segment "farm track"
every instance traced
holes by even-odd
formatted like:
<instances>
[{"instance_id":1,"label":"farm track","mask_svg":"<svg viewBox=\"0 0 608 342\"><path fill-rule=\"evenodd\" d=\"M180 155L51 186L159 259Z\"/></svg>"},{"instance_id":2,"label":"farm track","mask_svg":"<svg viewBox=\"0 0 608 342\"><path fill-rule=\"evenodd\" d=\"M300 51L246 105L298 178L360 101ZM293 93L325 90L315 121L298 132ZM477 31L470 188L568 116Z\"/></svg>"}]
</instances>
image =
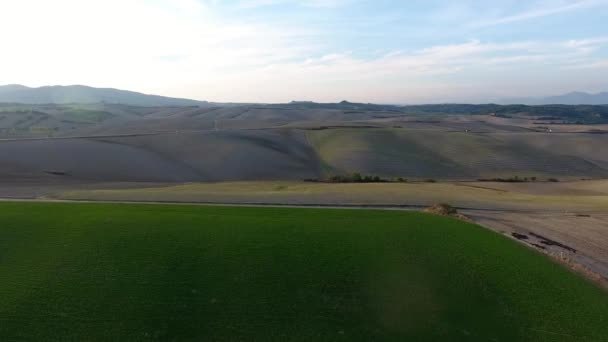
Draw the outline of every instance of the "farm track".
<instances>
[{"instance_id":1,"label":"farm track","mask_svg":"<svg viewBox=\"0 0 608 342\"><path fill-rule=\"evenodd\" d=\"M42 198L1 197L0 201L7 202L30 202L53 203L93 203L116 204L139 204L162 205L179 205L202 206L222 206L245 207L303 208L334 209L355 209L364 210L368 209L381 210L421 210L429 206L425 204L403 204L399 205L391 204L339 204L307 203L291 204L272 202L265 203L255 202L241 202L237 203L233 202L195 201L173 201L169 200L165 201L153 200L149 201L143 200L106 200L84 199L64 199ZM541 211L533 209L528 210L522 209L510 209L470 207L462 206L454 206L455 209L462 210L469 212L494 212L517 213L529 213L542 214L563 213L563 210L549 210ZM584 211L587 213L595 213L592 211ZM598 210L597 213L605 213Z\"/></svg>"}]
</instances>

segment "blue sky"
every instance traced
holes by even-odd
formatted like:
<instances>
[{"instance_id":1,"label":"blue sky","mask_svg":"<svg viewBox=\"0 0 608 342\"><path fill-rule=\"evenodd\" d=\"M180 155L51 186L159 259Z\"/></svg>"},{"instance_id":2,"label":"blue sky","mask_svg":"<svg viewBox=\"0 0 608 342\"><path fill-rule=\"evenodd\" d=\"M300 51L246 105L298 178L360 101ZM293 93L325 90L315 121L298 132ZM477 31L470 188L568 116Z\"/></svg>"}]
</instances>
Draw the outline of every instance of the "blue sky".
<instances>
[{"instance_id":1,"label":"blue sky","mask_svg":"<svg viewBox=\"0 0 608 342\"><path fill-rule=\"evenodd\" d=\"M0 36L7 47L0 56L0 83L18 83L34 86L53 84L83 84L218 101L259 102L282 102L294 100L335 101L342 100L391 103L452 102L486 102L507 97L554 95L576 90L594 92L608 90L608 20L608 0L454 1L324 0L54 0L3 0L0 4Z\"/></svg>"}]
</instances>

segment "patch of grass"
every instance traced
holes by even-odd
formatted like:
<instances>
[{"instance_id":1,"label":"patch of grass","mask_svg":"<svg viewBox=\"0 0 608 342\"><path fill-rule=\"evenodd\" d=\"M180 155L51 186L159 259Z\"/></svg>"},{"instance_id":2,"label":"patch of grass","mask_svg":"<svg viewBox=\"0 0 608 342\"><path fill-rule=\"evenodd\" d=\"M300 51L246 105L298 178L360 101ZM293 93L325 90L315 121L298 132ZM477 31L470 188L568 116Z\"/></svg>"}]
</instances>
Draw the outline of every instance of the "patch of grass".
<instances>
[{"instance_id":1,"label":"patch of grass","mask_svg":"<svg viewBox=\"0 0 608 342\"><path fill-rule=\"evenodd\" d=\"M66 110L64 114L66 119L79 122L101 122L113 116L111 113L104 111L97 110L77 109L70 109Z\"/></svg>"},{"instance_id":2,"label":"patch of grass","mask_svg":"<svg viewBox=\"0 0 608 342\"><path fill-rule=\"evenodd\" d=\"M367 175L363 175L359 173L354 173L350 175L340 175L340 174L328 176L326 179L310 178L302 180L305 182L314 182L337 183L406 183L409 181L401 177L397 177L389 179L377 176Z\"/></svg>"},{"instance_id":3,"label":"patch of grass","mask_svg":"<svg viewBox=\"0 0 608 342\"><path fill-rule=\"evenodd\" d=\"M518 176L513 176L515 177L503 178L496 178L486 179L482 178L478 179L478 181L483 182L496 182L517 183L524 183L532 181L533 182L537 180L537 178L535 177L531 177L530 179L526 177L521 178Z\"/></svg>"},{"instance_id":4,"label":"patch of grass","mask_svg":"<svg viewBox=\"0 0 608 342\"><path fill-rule=\"evenodd\" d=\"M327 182L334 183L384 183L391 181L388 179L382 178L378 176L367 175L363 175L359 173L354 173L351 175L332 175L328 177Z\"/></svg>"},{"instance_id":5,"label":"patch of grass","mask_svg":"<svg viewBox=\"0 0 608 342\"><path fill-rule=\"evenodd\" d=\"M426 341L449 340L551 341L600 340L608 336L608 297L603 291L533 251L486 229L448 218L415 213L383 211L172 206L147 205L1 203L0 213L0 340L299 340L303 341L404 340Z\"/></svg>"}]
</instances>

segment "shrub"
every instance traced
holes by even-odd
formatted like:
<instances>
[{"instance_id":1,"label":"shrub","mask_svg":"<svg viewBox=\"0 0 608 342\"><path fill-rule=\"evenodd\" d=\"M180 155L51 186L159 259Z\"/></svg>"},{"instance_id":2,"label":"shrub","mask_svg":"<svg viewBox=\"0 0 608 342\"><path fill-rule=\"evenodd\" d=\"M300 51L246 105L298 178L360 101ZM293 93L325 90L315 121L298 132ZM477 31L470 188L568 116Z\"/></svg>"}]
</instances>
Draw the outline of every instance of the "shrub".
<instances>
[{"instance_id":1,"label":"shrub","mask_svg":"<svg viewBox=\"0 0 608 342\"><path fill-rule=\"evenodd\" d=\"M348 176L340 175L333 175L328 177L327 181L331 183L371 183L386 182L390 181L382 178L378 176L374 176L366 175L364 176L359 173L354 173Z\"/></svg>"}]
</instances>

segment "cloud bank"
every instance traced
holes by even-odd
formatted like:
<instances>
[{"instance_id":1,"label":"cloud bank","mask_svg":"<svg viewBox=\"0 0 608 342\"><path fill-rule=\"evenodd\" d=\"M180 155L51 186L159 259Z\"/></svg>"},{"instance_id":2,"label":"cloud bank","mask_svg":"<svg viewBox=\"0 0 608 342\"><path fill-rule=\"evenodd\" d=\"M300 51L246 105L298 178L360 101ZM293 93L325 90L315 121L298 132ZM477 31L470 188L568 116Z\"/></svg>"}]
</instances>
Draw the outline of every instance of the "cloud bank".
<instances>
[{"instance_id":1,"label":"cloud bank","mask_svg":"<svg viewBox=\"0 0 608 342\"><path fill-rule=\"evenodd\" d=\"M4 45L0 58L0 83L20 83L33 86L52 84L81 84L114 87L215 101L280 102L295 100L337 101L347 99L355 101L403 103L457 101L483 102L500 96L545 95L574 90L603 90L608 72L607 37L601 28L574 34L563 33L548 36L523 27L516 30L504 28L517 22L565 19L572 13L590 11L606 5L606 1L553 2L544 1L514 12L498 11L488 12L485 20L456 24L461 18L470 17L475 8L444 8L439 5L427 8L396 7L393 14L389 9L373 12L368 2L355 0L307 1L274 0L214 1L182 0L120 0L92 1L62 0L5 0L0 3L0 36ZM416 28L407 14L417 11L427 14ZM431 22L437 16L448 18L442 23ZM519 32L515 38L505 35L511 31ZM443 29L442 25L455 25L453 30Z\"/></svg>"}]
</instances>

